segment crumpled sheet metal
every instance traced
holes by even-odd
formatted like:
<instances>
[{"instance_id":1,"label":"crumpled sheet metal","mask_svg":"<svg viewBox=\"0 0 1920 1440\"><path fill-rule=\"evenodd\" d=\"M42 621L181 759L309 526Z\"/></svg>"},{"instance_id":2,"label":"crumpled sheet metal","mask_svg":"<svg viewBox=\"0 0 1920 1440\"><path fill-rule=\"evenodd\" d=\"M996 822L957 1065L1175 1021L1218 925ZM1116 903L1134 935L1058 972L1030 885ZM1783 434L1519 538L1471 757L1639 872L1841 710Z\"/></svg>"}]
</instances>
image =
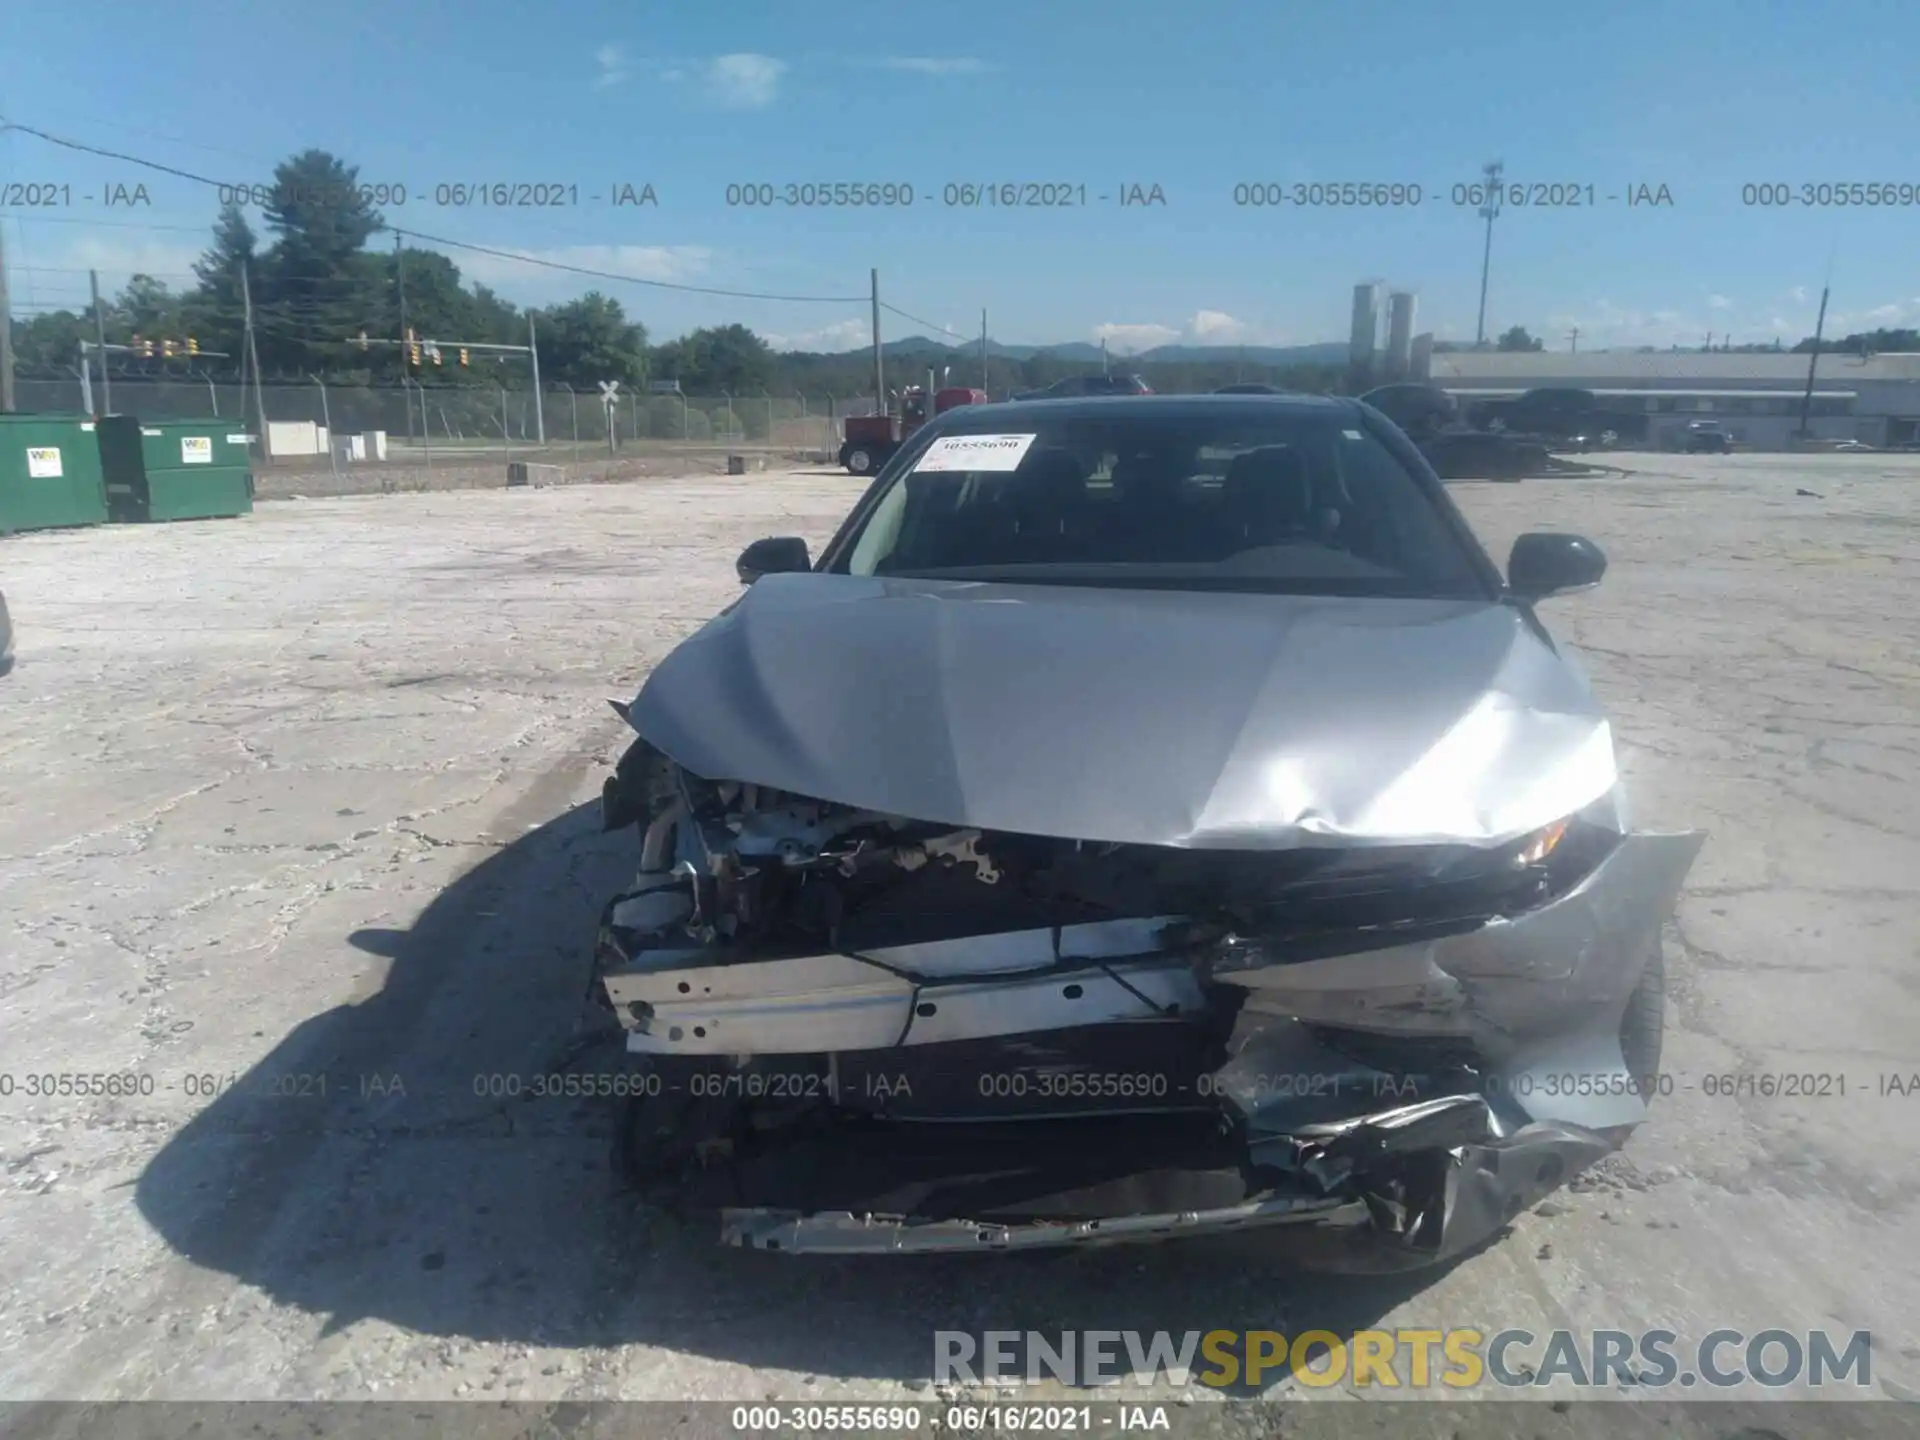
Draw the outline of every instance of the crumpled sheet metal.
<instances>
[{"instance_id":1,"label":"crumpled sheet metal","mask_svg":"<svg viewBox=\"0 0 1920 1440\"><path fill-rule=\"evenodd\" d=\"M1239 968L1214 977L1249 991L1240 1021L1240 1050L1222 1073L1222 1093L1231 1094L1238 1071L1276 1075L1336 1074L1340 1062L1289 1050L1301 1043L1286 1026L1303 1022L1387 1037L1455 1037L1469 1041L1493 1066L1487 1077L1490 1094L1507 1097L1529 1119L1600 1129L1637 1124L1646 1117L1646 1103L1634 1089L1619 1042L1621 1016L1705 839L1704 832L1628 834L1579 886L1537 910L1490 922L1462 935L1289 964L1277 948L1262 965L1257 946L1236 951ZM1284 1130L1308 1112L1292 1107L1261 1122ZM1264 1098L1282 1099L1269 1083ZM1347 1094L1364 1093L1356 1081Z\"/></svg>"},{"instance_id":2,"label":"crumpled sheet metal","mask_svg":"<svg viewBox=\"0 0 1920 1440\"><path fill-rule=\"evenodd\" d=\"M635 731L689 771L934 823L1071 839L1198 848L1276 849L1319 844L1505 843L1602 798L1618 780L1610 731L1586 683L1511 606L1481 601L1385 600L964 583L804 574L766 576L656 667L627 712Z\"/></svg>"},{"instance_id":3,"label":"crumpled sheet metal","mask_svg":"<svg viewBox=\"0 0 1920 1440\"><path fill-rule=\"evenodd\" d=\"M1458 1148L1445 1176L1440 1232L1426 1244L1379 1230L1367 1204L1342 1186L1327 1193L1282 1190L1223 1208L1117 1216L1096 1221L1001 1224L965 1219L932 1220L839 1211L805 1212L756 1207L728 1209L721 1216L722 1243L801 1254L921 1254L1044 1249L1150 1242L1253 1229L1273 1231L1296 1240L1295 1252L1302 1261L1354 1273L1385 1273L1424 1268L1469 1251L1498 1234L1515 1216L1614 1148L1604 1136L1570 1125L1536 1124Z\"/></svg>"}]
</instances>

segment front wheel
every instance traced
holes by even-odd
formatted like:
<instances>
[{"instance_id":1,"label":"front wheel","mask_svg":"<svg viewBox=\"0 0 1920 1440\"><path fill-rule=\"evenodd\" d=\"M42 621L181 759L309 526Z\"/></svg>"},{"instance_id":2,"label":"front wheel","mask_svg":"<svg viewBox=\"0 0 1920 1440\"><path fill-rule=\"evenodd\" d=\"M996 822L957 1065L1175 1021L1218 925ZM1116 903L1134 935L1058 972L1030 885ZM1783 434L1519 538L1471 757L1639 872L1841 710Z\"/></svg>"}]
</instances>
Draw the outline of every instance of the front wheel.
<instances>
[{"instance_id":1,"label":"front wheel","mask_svg":"<svg viewBox=\"0 0 1920 1440\"><path fill-rule=\"evenodd\" d=\"M1629 998L1621 1021L1620 1044L1627 1071L1634 1079L1642 1096L1649 1098L1658 1093L1659 1067L1663 1048L1666 984L1663 949L1657 936L1638 983Z\"/></svg>"},{"instance_id":2,"label":"front wheel","mask_svg":"<svg viewBox=\"0 0 1920 1440\"><path fill-rule=\"evenodd\" d=\"M877 468L873 452L863 447L854 447L847 451L844 463L848 471L854 475L865 476L873 474Z\"/></svg>"}]
</instances>

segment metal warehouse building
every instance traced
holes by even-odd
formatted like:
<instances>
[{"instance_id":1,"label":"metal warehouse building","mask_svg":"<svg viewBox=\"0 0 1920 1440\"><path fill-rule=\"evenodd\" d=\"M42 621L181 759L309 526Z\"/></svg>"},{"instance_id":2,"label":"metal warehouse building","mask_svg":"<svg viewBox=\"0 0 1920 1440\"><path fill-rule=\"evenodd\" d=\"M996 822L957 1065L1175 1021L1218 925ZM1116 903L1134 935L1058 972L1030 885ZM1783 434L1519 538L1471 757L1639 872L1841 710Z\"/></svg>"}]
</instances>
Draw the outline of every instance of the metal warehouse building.
<instances>
[{"instance_id":1,"label":"metal warehouse building","mask_svg":"<svg viewBox=\"0 0 1920 1440\"><path fill-rule=\"evenodd\" d=\"M1678 446L1692 420L1715 419L1736 442L1755 449L1786 449L1790 434L1798 428L1810 356L1785 352L1765 354L1704 352L1473 352L1441 352L1432 355L1428 380L1465 401L1511 397L1541 387L1590 390L1611 408L1643 409L1649 418L1649 444ZM1815 372L1810 427L1816 436L1833 440L1856 439L1878 447L1920 444L1920 354L1885 354L1866 357L1836 353L1820 355Z\"/></svg>"}]
</instances>

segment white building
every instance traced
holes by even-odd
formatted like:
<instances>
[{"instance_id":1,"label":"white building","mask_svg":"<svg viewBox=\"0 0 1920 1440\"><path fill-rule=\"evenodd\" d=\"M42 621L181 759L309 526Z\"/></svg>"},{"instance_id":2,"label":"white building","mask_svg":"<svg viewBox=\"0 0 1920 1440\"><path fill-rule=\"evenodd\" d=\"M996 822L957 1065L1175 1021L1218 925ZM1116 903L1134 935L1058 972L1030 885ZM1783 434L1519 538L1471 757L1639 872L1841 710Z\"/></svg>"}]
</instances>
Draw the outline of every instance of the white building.
<instances>
[{"instance_id":1,"label":"white building","mask_svg":"<svg viewBox=\"0 0 1920 1440\"><path fill-rule=\"evenodd\" d=\"M1649 416L1649 444L1658 447L1678 443L1692 420L1716 420L1735 441L1755 449L1785 449L1791 432L1798 430L1810 356L1788 352L1766 353L1596 351L1592 352L1529 352L1459 351L1432 354L1427 380L1465 401L1511 397L1539 387L1591 390L1607 407L1642 411ZM1920 444L1920 354L1885 354L1865 357L1823 352L1815 369L1810 428L1819 438L1860 440L1875 446Z\"/></svg>"}]
</instances>

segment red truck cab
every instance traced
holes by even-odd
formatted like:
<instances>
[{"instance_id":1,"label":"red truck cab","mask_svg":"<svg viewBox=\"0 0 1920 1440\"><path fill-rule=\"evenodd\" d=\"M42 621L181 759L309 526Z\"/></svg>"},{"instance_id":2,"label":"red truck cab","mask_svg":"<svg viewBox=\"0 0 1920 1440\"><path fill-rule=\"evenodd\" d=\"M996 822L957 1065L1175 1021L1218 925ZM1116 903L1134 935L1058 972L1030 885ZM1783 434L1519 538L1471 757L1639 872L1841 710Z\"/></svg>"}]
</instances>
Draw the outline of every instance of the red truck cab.
<instances>
[{"instance_id":1,"label":"red truck cab","mask_svg":"<svg viewBox=\"0 0 1920 1440\"><path fill-rule=\"evenodd\" d=\"M838 456L839 463L852 474L865 476L875 474L908 437L929 418L926 387L912 385L900 393L898 414L850 417L843 422L843 443ZM933 393L932 410L934 416L963 405L987 403L986 391L962 387L947 387Z\"/></svg>"}]
</instances>

